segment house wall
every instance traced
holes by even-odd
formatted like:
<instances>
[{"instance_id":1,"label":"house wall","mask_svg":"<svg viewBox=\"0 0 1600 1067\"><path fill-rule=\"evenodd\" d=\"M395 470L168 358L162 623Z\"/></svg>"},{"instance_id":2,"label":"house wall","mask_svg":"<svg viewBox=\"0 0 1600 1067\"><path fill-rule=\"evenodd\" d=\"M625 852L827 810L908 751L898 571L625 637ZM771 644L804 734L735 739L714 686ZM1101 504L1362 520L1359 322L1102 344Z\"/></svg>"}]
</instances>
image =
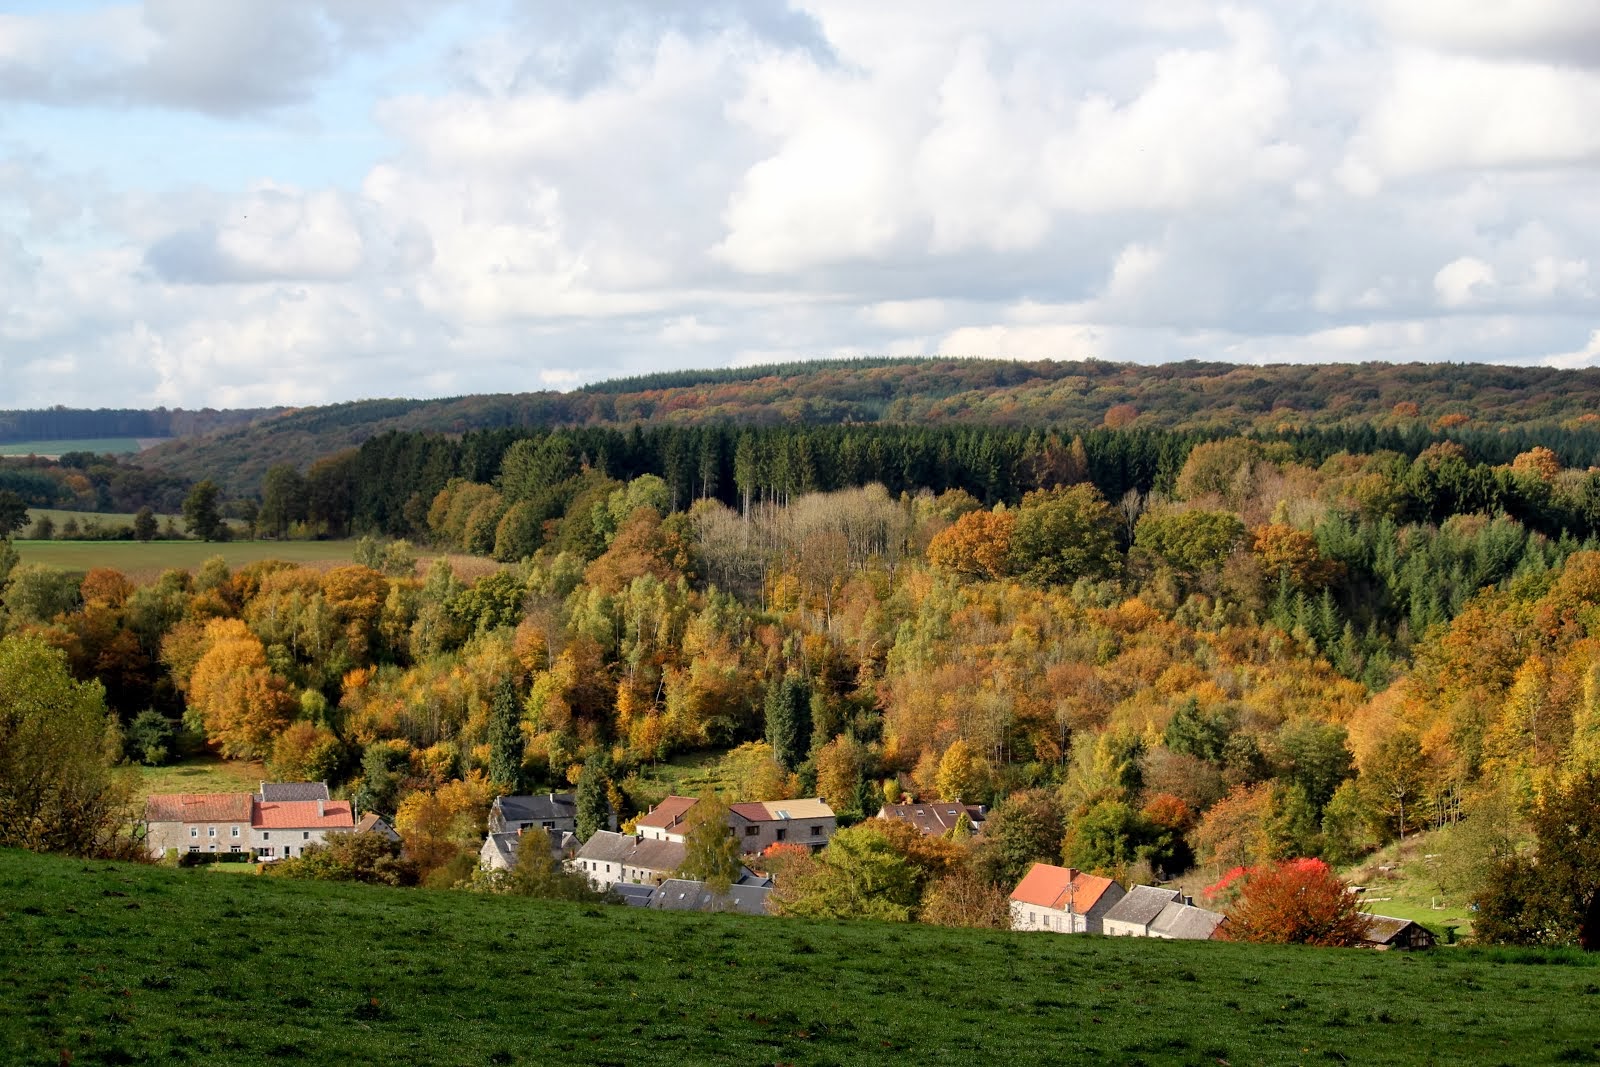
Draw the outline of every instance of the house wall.
<instances>
[{"instance_id":1,"label":"house wall","mask_svg":"<svg viewBox=\"0 0 1600 1067\"><path fill-rule=\"evenodd\" d=\"M734 817L731 821L743 853L759 853L775 843L799 844L814 848L822 848L836 830L836 820L832 818L799 819L753 822Z\"/></svg>"},{"instance_id":2,"label":"house wall","mask_svg":"<svg viewBox=\"0 0 1600 1067\"><path fill-rule=\"evenodd\" d=\"M258 853L258 858L269 861L290 856L299 856L307 845L324 843L327 833L334 832L327 829L267 829L250 828L250 848ZM269 847L272 851L271 856L263 854ZM335 828L347 833L351 828ZM293 850L285 853L285 849Z\"/></svg>"},{"instance_id":3,"label":"house wall","mask_svg":"<svg viewBox=\"0 0 1600 1067\"><path fill-rule=\"evenodd\" d=\"M1119 885L1113 883L1101 895L1099 899L1083 918L1086 932L1100 934L1104 932L1104 915L1127 894Z\"/></svg>"},{"instance_id":4,"label":"house wall","mask_svg":"<svg viewBox=\"0 0 1600 1067\"><path fill-rule=\"evenodd\" d=\"M1150 936L1148 925L1129 922L1122 922L1107 919L1103 921L1103 933L1108 936L1123 936L1146 937Z\"/></svg>"},{"instance_id":5,"label":"house wall","mask_svg":"<svg viewBox=\"0 0 1600 1067\"><path fill-rule=\"evenodd\" d=\"M659 871L649 868L623 864L620 880L629 883L647 885L659 885L672 875L672 871Z\"/></svg>"},{"instance_id":6,"label":"house wall","mask_svg":"<svg viewBox=\"0 0 1600 1067\"><path fill-rule=\"evenodd\" d=\"M1011 901L1012 930L1066 933L1082 932L1083 920L1064 911L1018 901Z\"/></svg>"},{"instance_id":7,"label":"house wall","mask_svg":"<svg viewBox=\"0 0 1600 1067\"><path fill-rule=\"evenodd\" d=\"M603 891L623 879L623 864L614 861L578 859L573 861L574 869L585 875L596 889Z\"/></svg>"},{"instance_id":8,"label":"house wall","mask_svg":"<svg viewBox=\"0 0 1600 1067\"><path fill-rule=\"evenodd\" d=\"M576 818L558 818L550 820L524 820L510 821L499 818L491 813L489 832L514 832L538 828L547 829L557 839L562 832L577 833Z\"/></svg>"},{"instance_id":9,"label":"house wall","mask_svg":"<svg viewBox=\"0 0 1600 1067\"><path fill-rule=\"evenodd\" d=\"M146 844L153 858L162 858L168 849L177 849L180 854L194 851L205 854L229 853L237 846L240 852L249 852L251 827L247 822L234 823L230 822L214 823L153 822L147 824ZM232 834L237 828L238 836Z\"/></svg>"},{"instance_id":10,"label":"house wall","mask_svg":"<svg viewBox=\"0 0 1600 1067\"><path fill-rule=\"evenodd\" d=\"M657 827L643 826L637 826L637 833L645 839L670 841L680 843L685 843L684 823L679 822L672 831Z\"/></svg>"}]
</instances>

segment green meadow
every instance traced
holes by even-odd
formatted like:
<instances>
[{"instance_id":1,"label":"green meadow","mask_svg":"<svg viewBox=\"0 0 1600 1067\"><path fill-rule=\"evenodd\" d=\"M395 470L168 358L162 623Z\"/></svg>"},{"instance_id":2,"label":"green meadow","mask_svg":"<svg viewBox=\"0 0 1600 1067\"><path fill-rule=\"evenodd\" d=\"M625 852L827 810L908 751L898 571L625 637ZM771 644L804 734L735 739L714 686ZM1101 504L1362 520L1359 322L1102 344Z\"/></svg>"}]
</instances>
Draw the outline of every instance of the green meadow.
<instances>
[{"instance_id":1,"label":"green meadow","mask_svg":"<svg viewBox=\"0 0 1600 1067\"><path fill-rule=\"evenodd\" d=\"M1600 960L1574 953L1443 950L1417 955L952 930L918 926L701 915L237 876L0 852L0 1063L105 1064L407 1063L412 1064L1061 1064L1442 1064L1579 1063L1600 1060Z\"/></svg>"},{"instance_id":2,"label":"green meadow","mask_svg":"<svg viewBox=\"0 0 1600 1067\"><path fill-rule=\"evenodd\" d=\"M136 581L151 581L167 569L195 570L212 556L221 556L231 568L272 558L300 564L344 564L353 561L354 541L240 541L218 542L182 541L46 541L20 540L14 543L23 563L41 564L79 572L104 566L122 571Z\"/></svg>"},{"instance_id":3,"label":"green meadow","mask_svg":"<svg viewBox=\"0 0 1600 1067\"><path fill-rule=\"evenodd\" d=\"M0 456L58 456L72 452L90 452L100 455L106 454L123 455L137 453L145 447L158 443L163 439L148 439L142 442L138 437L112 437L106 438L48 440L39 440L11 443L0 443Z\"/></svg>"}]
</instances>

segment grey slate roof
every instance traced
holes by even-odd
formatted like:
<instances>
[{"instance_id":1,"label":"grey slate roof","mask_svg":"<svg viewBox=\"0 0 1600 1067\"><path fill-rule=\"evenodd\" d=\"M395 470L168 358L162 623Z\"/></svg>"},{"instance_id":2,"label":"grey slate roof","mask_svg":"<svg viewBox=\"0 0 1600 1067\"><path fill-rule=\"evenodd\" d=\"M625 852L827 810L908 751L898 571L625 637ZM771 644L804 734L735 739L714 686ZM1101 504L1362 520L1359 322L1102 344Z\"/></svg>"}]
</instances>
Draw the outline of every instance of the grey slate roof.
<instances>
[{"instance_id":1,"label":"grey slate roof","mask_svg":"<svg viewBox=\"0 0 1600 1067\"><path fill-rule=\"evenodd\" d=\"M683 863L686 854L685 845L680 842L650 839L636 842L632 850L621 861L629 866L657 872L668 872L677 870Z\"/></svg>"},{"instance_id":2,"label":"grey slate roof","mask_svg":"<svg viewBox=\"0 0 1600 1067\"><path fill-rule=\"evenodd\" d=\"M637 842L634 836L608 831L598 831L578 850L577 859L605 862L621 863Z\"/></svg>"},{"instance_id":3,"label":"grey slate roof","mask_svg":"<svg viewBox=\"0 0 1600 1067\"><path fill-rule=\"evenodd\" d=\"M771 890L764 887L733 885L723 894L712 893L703 882L683 879L669 879L656 888L648 906L655 909L697 911L722 911L756 915L767 915L766 900Z\"/></svg>"},{"instance_id":4,"label":"grey slate roof","mask_svg":"<svg viewBox=\"0 0 1600 1067\"><path fill-rule=\"evenodd\" d=\"M314 801L320 800L327 801L331 799L326 782L301 782L277 783L261 782L259 796L263 803Z\"/></svg>"},{"instance_id":5,"label":"grey slate roof","mask_svg":"<svg viewBox=\"0 0 1600 1067\"><path fill-rule=\"evenodd\" d=\"M608 891L617 897L626 905L636 907L646 907L650 906L656 887L647 885L639 885L620 882L611 886Z\"/></svg>"},{"instance_id":6,"label":"grey slate roof","mask_svg":"<svg viewBox=\"0 0 1600 1067\"><path fill-rule=\"evenodd\" d=\"M1163 909L1150 925L1151 935L1184 940L1209 940L1225 918L1223 914L1175 902Z\"/></svg>"},{"instance_id":7,"label":"grey slate roof","mask_svg":"<svg viewBox=\"0 0 1600 1067\"><path fill-rule=\"evenodd\" d=\"M1128 923L1147 927L1170 904L1181 901L1181 895L1176 891L1148 885L1139 885L1134 887L1103 915L1105 921Z\"/></svg>"},{"instance_id":8,"label":"grey slate roof","mask_svg":"<svg viewBox=\"0 0 1600 1067\"><path fill-rule=\"evenodd\" d=\"M507 829L515 829L519 823L530 823L557 822L576 819L576 799L574 793L547 793L534 795L509 795L496 798L491 809L490 821L492 825L501 826Z\"/></svg>"},{"instance_id":9,"label":"grey slate roof","mask_svg":"<svg viewBox=\"0 0 1600 1067\"><path fill-rule=\"evenodd\" d=\"M519 839L517 833L495 833L489 835L486 843L491 850L499 855L507 868L515 866Z\"/></svg>"}]
</instances>

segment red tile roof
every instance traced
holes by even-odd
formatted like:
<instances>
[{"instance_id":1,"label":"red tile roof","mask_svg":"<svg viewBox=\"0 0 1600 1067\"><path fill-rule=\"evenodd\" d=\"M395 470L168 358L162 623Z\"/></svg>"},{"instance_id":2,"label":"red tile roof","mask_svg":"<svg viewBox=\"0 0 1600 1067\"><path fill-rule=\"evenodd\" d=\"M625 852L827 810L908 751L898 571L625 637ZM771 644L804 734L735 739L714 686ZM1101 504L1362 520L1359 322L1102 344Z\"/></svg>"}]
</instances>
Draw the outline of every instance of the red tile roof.
<instances>
[{"instance_id":1,"label":"red tile roof","mask_svg":"<svg viewBox=\"0 0 1600 1067\"><path fill-rule=\"evenodd\" d=\"M730 812L735 813L752 822L774 821L765 804L758 802L747 802L728 805Z\"/></svg>"},{"instance_id":2,"label":"red tile roof","mask_svg":"<svg viewBox=\"0 0 1600 1067\"><path fill-rule=\"evenodd\" d=\"M146 798L145 818L147 822L223 823L227 822L250 823L253 797L250 793L225 793L221 794L153 794Z\"/></svg>"},{"instance_id":3,"label":"red tile roof","mask_svg":"<svg viewBox=\"0 0 1600 1067\"><path fill-rule=\"evenodd\" d=\"M1010 895L1011 900L1085 916L1112 884L1112 879L1085 874L1075 869L1040 863L1035 863Z\"/></svg>"},{"instance_id":4,"label":"red tile roof","mask_svg":"<svg viewBox=\"0 0 1600 1067\"><path fill-rule=\"evenodd\" d=\"M696 798L670 795L648 813L637 818L635 825L663 829L670 829L676 825L696 802Z\"/></svg>"},{"instance_id":5,"label":"red tile roof","mask_svg":"<svg viewBox=\"0 0 1600 1067\"><path fill-rule=\"evenodd\" d=\"M295 801L291 802L265 802L256 804L251 822L253 827L260 829L354 829L354 821L349 803L345 801Z\"/></svg>"}]
</instances>

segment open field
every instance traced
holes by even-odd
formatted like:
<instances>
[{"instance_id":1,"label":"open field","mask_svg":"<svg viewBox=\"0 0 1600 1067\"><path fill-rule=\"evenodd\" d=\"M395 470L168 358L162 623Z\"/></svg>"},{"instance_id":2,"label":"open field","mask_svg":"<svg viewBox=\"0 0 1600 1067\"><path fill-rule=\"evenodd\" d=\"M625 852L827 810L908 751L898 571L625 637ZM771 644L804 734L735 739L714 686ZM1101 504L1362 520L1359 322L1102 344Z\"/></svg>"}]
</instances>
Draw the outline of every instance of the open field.
<instances>
[{"instance_id":1,"label":"open field","mask_svg":"<svg viewBox=\"0 0 1600 1067\"><path fill-rule=\"evenodd\" d=\"M1430 927L1443 942L1453 927L1456 940L1471 935L1472 915L1467 901L1451 899L1440 892L1429 855L1437 839L1431 834L1414 834L1402 844L1392 842L1356 866L1339 872L1349 883L1364 886L1364 907L1371 912L1410 919Z\"/></svg>"},{"instance_id":2,"label":"open field","mask_svg":"<svg viewBox=\"0 0 1600 1067\"><path fill-rule=\"evenodd\" d=\"M153 793L189 793L254 792L262 780L271 780L264 765L256 761L231 761L212 756L199 756L166 766L137 768L136 802Z\"/></svg>"},{"instance_id":3,"label":"open field","mask_svg":"<svg viewBox=\"0 0 1600 1067\"><path fill-rule=\"evenodd\" d=\"M713 916L246 877L2 852L0 856L0 1004L0 1060L19 1063L368 1063L393 1059L432 1064L1035 1064L1526 1063L1589 1062L1600 1056L1600 960L1575 953L1485 953L1473 950L1416 955L950 930L917 926Z\"/></svg>"},{"instance_id":4,"label":"open field","mask_svg":"<svg viewBox=\"0 0 1600 1067\"><path fill-rule=\"evenodd\" d=\"M57 457L68 452L91 452L97 454L133 454L166 440L161 438L144 439L129 437L53 440L41 440L13 443L0 443L0 456L20 456L35 455L43 457Z\"/></svg>"},{"instance_id":5,"label":"open field","mask_svg":"<svg viewBox=\"0 0 1600 1067\"><path fill-rule=\"evenodd\" d=\"M135 517L135 513L116 513L94 512L65 509L30 507L28 510L30 523L43 516L48 516L58 527L69 519L73 519L81 525L93 522L105 527L121 525L131 526ZM170 519L180 524L181 530L182 515L158 513L154 516L160 523Z\"/></svg>"},{"instance_id":6,"label":"open field","mask_svg":"<svg viewBox=\"0 0 1600 1067\"><path fill-rule=\"evenodd\" d=\"M251 541L205 542L193 541L151 542L37 541L23 540L14 542L23 563L43 564L70 570L86 571L95 567L108 567L122 571L136 582L153 580L167 569L196 569L208 558L221 555L231 568L267 559L279 559L294 563L339 565L352 562L354 541Z\"/></svg>"}]
</instances>

